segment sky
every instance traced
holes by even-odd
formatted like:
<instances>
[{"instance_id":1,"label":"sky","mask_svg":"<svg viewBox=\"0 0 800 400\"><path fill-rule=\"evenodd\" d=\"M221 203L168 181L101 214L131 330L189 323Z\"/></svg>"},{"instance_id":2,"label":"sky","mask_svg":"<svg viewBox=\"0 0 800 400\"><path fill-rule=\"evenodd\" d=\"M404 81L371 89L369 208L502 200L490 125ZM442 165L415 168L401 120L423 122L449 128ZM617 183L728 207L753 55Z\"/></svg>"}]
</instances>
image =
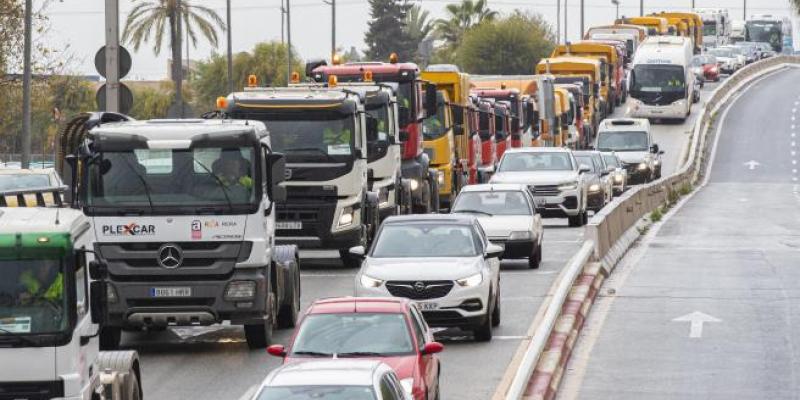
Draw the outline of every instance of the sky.
<instances>
[{"instance_id":1,"label":"sky","mask_svg":"<svg viewBox=\"0 0 800 400\"><path fill-rule=\"evenodd\" d=\"M36 39L68 53L75 59L74 73L90 75L96 74L93 62L95 52L104 44L104 0L50 0L45 12L50 18L50 29ZM232 0L232 46L234 52L251 50L258 41L281 40L281 0ZM291 0L293 46L303 59L329 57L331 38L331 7L322 0ZM337 0L337 46L348 49L353 46L360 50L364 49L363 39L369 17L368 0ZM169 50L165 47L159 56L155 56L150 46L144 46L135 53L131 46L127 46L133 57L133 67L126 79L142 79L151 80L164 79L167 75L167 62ZM556 19L556 0L487 0L490 8L508 14L517 9L540 14L555 27ZM610 23L615 18L615 9L610 0L585 0L585 27ZM794 15L787 0L749 0L747 16L756 13L779 15ZM560 0L563 20L565 2L567 15L567 36L569 40L578 40L580 35L580 0ZM692 0L644 0L645 13L666 10L678 11L691 8ZM742 0L694 0L696 7L728 8L732 19L742 19ZM216 49L200 39L196 48L190 48L189 59L205 58L214 53L225 53L225 35ZM461 0L415 0L435 18L444 17L445 4ZM619 15L639 15L639 0L620 0ZM189 0L214 9L225 19L225 0ZM129 11L138 0L120 0L121 25ZM798 20L794 18L795 36L798 37ZM40 6L47 0L34 0L34 7Z\"/></svg>"}]
</instances>

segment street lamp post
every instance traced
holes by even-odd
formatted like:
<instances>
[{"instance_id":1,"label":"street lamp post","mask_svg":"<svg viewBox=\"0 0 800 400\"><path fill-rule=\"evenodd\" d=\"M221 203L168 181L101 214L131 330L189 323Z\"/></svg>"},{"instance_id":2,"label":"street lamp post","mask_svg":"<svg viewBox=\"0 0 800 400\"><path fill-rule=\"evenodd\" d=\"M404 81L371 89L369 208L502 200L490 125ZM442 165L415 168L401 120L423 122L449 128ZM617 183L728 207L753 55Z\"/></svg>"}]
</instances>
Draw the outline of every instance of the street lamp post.
<instances>
[{"instance_id":1,"label":"street lamp post","mask_svg":"<svg viewBox=\"0 0 800 400\"><path fill-rule=\"evenodd\" d=\"M227 76L228 92L231 93L234 91L233 76L232 51L232 38L231 15L231 1L227 0L226 5L226 10L227 14L226 17L227 39Z\"/></svg>"},{"instance_id":2,"label":"street lamp post","mask_svg":"<svg viewBox=\"0 0 800 400\"><path fill-rule=\"evenodd\" d=\"M565 43L569 42L568 35L568 0L564 0L564 43Z\"/></svg>"},{"instance_id":3,"label":"street lamp post","mask_svg":"<svg viewBox=\"0 0 800 400\"><path fill-rule=\"evenodd\" d=\"M580 0L580 24L581 28L580 29L580 33L581 39L583 38L585 31L585 12L584 14L585 8L585 0Z\"/></svg>"},{"instance_id":4,"label":"street lamp post","mask_svg":"<svg viewBox=\"0 0 800 400\"><path fill-rule=\"evenodd\" d=\"M619 7L620 3L619 0L611 0L612 4L615 5L616 9L616 15L615 20L618 19L619 19Z\"/></svg>"},{"instance_id":5,"label":"street lamp post","mask_svg":"<svg viewBox=\"0 0 800 400\"><path fill-rule=\"evenodd\" d=\"M640 0L640 16L644 16L644 0Z\"/></svg>"},{"instance_id":6,"label":"street lamp post","mask_svg":"<svg viewBox=\"0 0 800 400\"><path fill-rule=\"evenodd\" d=\"M25 169L29 168L31 154L31 88L32 72L31 61L32 13L32 0L26 0L25 4L24 25L24 58L23 81L23 122L22 149L21 168Z\"/></svg>"},{"instance_id":7,"label":"street lamp post","mask_svg":"<svg viewBox=\"0 0 800 400\"><path fill-rule=\"evenodd\" d=\"M287 44L287 84L291 81L292 67L292 56L291 25L290 4L290 0L286 0L286 12Z\"/></svg>"},{"instance_id":8,"label":"street lamp post","mask_svg":"<svg viewBox=\"0 0 800 400\"><path fill-rule=\"evenodd\" d=\"M560 0L557 0L557 7L556 14L557 12L557 17L556 22L557 20L556 29L557 27L556 38L556 44L560 44L560 37L561 31L560 27L561 23L561 4Z\"/></svg>"}]
</instances>

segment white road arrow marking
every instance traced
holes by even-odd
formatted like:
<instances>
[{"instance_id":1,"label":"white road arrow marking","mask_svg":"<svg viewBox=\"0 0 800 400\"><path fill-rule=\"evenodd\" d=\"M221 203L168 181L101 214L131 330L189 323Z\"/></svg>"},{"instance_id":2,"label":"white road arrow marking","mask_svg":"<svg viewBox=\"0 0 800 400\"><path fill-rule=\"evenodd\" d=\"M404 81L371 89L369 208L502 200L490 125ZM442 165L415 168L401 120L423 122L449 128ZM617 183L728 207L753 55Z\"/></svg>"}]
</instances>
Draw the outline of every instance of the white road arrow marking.
<instances>
[{"instance_id":1,"label":"white road arrow marking","mask_svg":"<svg viewBox=\"0 0 800 400\"><path fill-rule=\"evenodd\" d=\"M751 160L742 164L749 167L750 170L753 170L757 167L761 165L760 163L754 160Z\"/></svg>"},{"instance_id":2,"label":"white road arrow marking","mask_svg":"<svg viewBox=\"0 0 800 400\"><path fill-rule=\"evenodd\" d=\"M703 330L703 324L707 322L721 322L721 320L714 317L706 314L699 311L695 311L691 313L671 320L674 322L690 322L690 329L689 338L701 338Z\"/></svg>"}]
</instances>

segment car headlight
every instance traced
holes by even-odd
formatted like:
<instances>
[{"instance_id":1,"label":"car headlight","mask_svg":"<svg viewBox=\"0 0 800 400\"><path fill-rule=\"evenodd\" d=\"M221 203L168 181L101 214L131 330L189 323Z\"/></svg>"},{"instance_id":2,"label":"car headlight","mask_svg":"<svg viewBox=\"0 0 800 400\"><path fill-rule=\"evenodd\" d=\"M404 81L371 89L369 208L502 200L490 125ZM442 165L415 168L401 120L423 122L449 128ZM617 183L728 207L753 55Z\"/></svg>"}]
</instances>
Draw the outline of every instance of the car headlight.
<instances>
[{"instance_id":1,"label":"car headlight","mask_svg":"<svg viewBox=\"0 0 800 400\"><path fill-rule=\"evenodd\" d=\"M352 207L347 207L343 209L338 222L338 227L344 227L348 226L352 224L354 219L354 211Z\"/></svg>"},{"instance_id":2,"label":"car headlight","mask_svg":"<svg viewBox=\"0 0 800 400\"><path fill-rule=\"evenodd\" d=\"M531 239L532 236L530 231L513 231L509 236L509 240L527 240Z\"/></svg>"},{"instance_id":3,"label":"car headlight","mask_svg":"<svg viewBox=\"0 0 800 400\"><path fill-rule=\"evenodd\" d=\"M404 390L407 394L412 395L413 393L413 378L407 378L400 380L401 385Z\"/></svg>"},{"instance_id":4,"label":"car headlight","mask_svg":"<svg viewBox=\"0 0 800 400\"><path fill-rule=\"evenodd\" d=\"M445 182L445 176L443 172L442 171L438 171L436 172L437 178L437 184L440 186L438 187L444 186Z\"/></svg>"},{"instance_id":5,"label":"car headlight","mask_svg":"<svg viewBox=\"0 0 800 400\"><path fill-rule=\"evenodd\" d=\"M644 170L646 170L648 167L646 163L643 162L638 165L637 169L641 171Z\"/></svg>"},{"instance_id":6,"label":"car headlight","mask_svg":"<svg viewBox=\"0 0 800 400\"><path fill-rule=\"evenodd\" d=\"M575 190L577 187L577 182L572 182L568 183L564 183L560 185L559 186L559 190L563 191L570 190Z\"/></svg>"},{"instance_id":7,"label":"car headlight","mask_svg":"<svg viewBox=\"0 0 800 400\"><path fill-rule=\"evenodd\" d=\"M596 192L600 191L600 185L598 184L591 184L589 188L589 192Z\"/></svg>"},{"instance_id":8,"label":"car headlight","mask_svg":"<svg viewBox=\"0 0 800 400\"><path fill-rule=\"evenodd\" d=\"M615 175L614 177L614 181L617 183L622 183L623 181L623 177L620 175Z\"/></svg>"},{"instance_id":9,"label":"car headlight","mask_svg":"<svg viewBox=\"0 0 800 400\"><path fill-rule=\"evenodd\" d=\"M363 286L367 288L375 288L380 287L383 283L385 281L373 278L372 278L366 275L361 275L360 281L362 286Z\"/></svg>"},{"instance_id":10,"label":"car headlight","mask_svg":"<svg viewBox=\"0 0 800 400\"><path fill-rule=\"evenodd\" d=\"M413 192L414 191L418 190L419 186L420 186L419 181L415 179L411 179L410 184L410 188Z\"/></svg>"},{"instance_id":11,"label":"car headlight","mask_svg":"<svg viewBox=\"0 0 800 400\"><path fill-rule=\"evenodd\" d=\"M481 272L461 279L456 280L456 283L463 287L473 287L478 285L482 282L483 278Z\"/></svg>"}]
</instances>

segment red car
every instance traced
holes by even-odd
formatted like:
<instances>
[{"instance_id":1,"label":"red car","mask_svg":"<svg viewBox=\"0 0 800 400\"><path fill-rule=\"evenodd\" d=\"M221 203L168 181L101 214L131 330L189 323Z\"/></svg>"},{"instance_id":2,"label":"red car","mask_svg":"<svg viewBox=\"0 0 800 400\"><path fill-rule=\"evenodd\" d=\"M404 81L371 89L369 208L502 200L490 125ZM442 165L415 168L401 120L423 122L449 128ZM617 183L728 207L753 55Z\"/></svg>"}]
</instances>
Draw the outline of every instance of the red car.
<instances>
[{"instance_id":1,"label":"red car","mask_svg":"<svg viewBox=\"0 0 800 400\"><path fill-rule=\"evenodd\" d=\"M404 389L416 400L439 400L439 389L440 362L437 354L443 350L443 345L435 341L433 335L416 305L408 300L401 298L349 298L316 300L308 309L295 331L290 346L272 345L267 350L269 354L283 358L284 363L308 361L323 358L356 358L377 359L391 366L398 376Z\"/></svg>"},{"instance_id":2,"label":"red car","mask_svg":"<svg viewBox=\"0 0 800 400\"><path fill-rule=\"evenodd\" d=\"M709 81L718 82L720 79L720 69L716 57L713 55L708 55L704 54L694 56L692 60L692 67L694 74L704 81Z\"/></svg>"}]
</instances>

